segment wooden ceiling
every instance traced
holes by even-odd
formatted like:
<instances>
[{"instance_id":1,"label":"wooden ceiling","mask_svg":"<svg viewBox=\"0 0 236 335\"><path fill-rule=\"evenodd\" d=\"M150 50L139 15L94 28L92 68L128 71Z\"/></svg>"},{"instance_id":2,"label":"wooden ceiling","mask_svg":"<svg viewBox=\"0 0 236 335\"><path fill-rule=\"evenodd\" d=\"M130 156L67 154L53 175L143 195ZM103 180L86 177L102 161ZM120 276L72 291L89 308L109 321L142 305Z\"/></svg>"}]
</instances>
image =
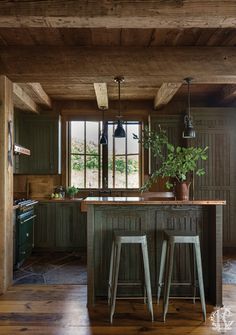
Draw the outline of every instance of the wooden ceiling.
<instances>
[{"instance_id":1,"label":"wooden ceiling","mask_svg":"<svg viewBox=\"0 0 236 335\"><path fill-rule=\"evenodd\" d=\"M236 94L236 51L236 27L236 5L234 1L227 0L222 2L217 0L206 2L202 0L156 1L85 1L73 1L65 2L54 0L50 1L1 1L0 6L0 73L5 74L13 81L18 83L34 102L40 103L35 87L40 84L50 100L96 100L94 83L106 82L109 100L118 99L117 85L113 80L114 76L121 74L125 76L125 82L121 88L122 99L131 100L154 100L164 89L163 83L174 83L180 87L171 93L167 92L166 96L179 98L187 96L186 85L181 85L185 77L190 76L194 77L191 89L192 97L198 99L214 99L220 104L225 103L230 104L234 102ZM42 106L51 106L40 101ZM29 83L34 84L33 90Z\"/></svg>"}]
</instances>

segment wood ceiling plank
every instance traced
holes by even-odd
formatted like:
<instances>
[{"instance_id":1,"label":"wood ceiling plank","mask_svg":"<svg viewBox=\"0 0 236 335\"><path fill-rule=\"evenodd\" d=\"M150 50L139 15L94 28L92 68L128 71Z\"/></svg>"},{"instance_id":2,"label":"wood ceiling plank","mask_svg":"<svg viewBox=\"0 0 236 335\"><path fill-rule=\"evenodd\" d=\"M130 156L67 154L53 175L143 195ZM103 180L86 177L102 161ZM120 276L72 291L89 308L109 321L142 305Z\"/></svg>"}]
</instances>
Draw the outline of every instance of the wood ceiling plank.
<instances>
[{"instance_id":1,"label":"wood ceiling plank","mask_svg":"<svg viewBox=\"0 0 236 335\"><path fill-rule=\"evenodd\" d=\"M68 45L85 46L91 46L92 44L92 38L91 29L89 28L83 28L79 29L75 28L57 28L58 32L60 35L64 45Z\"/></svg>"},{"instance_id":2,"label":"wood ceiling plank","mask_svg":"<svg viewBox=\"0 0 236 335\"><path fill-rule=\"evenodd\" d=\"M193 28L189 29L184 29L180 30L180 31L173 43L173 46L194 46L200 35L200 29L196 28Z\"/></svg>"},{"instance_id":3,"label":"wood ceiling plank","mask_svg":"<svg viewBox=\"0 0 236 335\"><path fill-rule=\"evenodd\" d=\"M122 29L121 34L121 45L124 46L146 46L150 45L150 41L153 30L151 29L141 29L143 30L137 29Z\"/></svg>"},{"instance_id":4,"label":"wood ceiling plank","mask_svg":"<svg viewBox=\"0 0 236 335\"><path fill-rule=\"evenodd\" d=\"M235 1L229 0L216 0L212 1L198 0L191 0L179 1L173 0L165 1L161 0L151 1L115 1L110 0L104 1L87 1L86 4L83 0L57 1L59 0L31 1L16 1L2 0L0 3L0 26L5 27L30 27L82 27L86 28L99 27L119 28L123 27L128 28L139 28L141 23L143 28L156 28L160 27L164 28L219 27L234 27L236 22L236 5Z\"/></svg>"},{"instance_id":5,"label":"wood ceiling plank","mask_svg":"<svg viewBox=\"0 0 236 335\"><path fill-rule=\"evenodd\" d=\"M121 45L121 29L113 29L99 28L97 29L91 29L92 41L92 45L97 46L117 46Z\"/></svg>"},{"instance_id":6,"label":"wood ceiling plank","mask_svg":"<svg viewBox=\"0 0 236 335\"><path fill-rule=\"evenodd\" d=\"M29 33L28 29L24 28L19 29L17 28L10 28L12 29L5 28L1 28L1 34L2 40L3 38L7 45L12 46L17 45L30 46L35 44L34 41Z\"/></svg>"},{"instance_id":7,"label":"wood ceiling plank","mask_svg":"<svg viewBox=\"0 0 236 335\"><path fill-rule=\"evenodd\" d=\"M28 94L29 97L38 104L41 105L45 106L48 108L52 108L52 102L50 98L42 87L40 83L26 83L22 84L18 84L26 94Z\"/></svg>"},{"instance_id":8,"label":"wood ceiling plank","mask_svg":"<svg viewBox=\"0 0 236 335\"><path fill-rule=\"evenodd\" d=\"M165 106L174 96L179 89L181 87L182 83L163 83L161 87L159 89L155 97L154 102L154 107L155 109L159 109Z\"/></svg>"},{"instance_id":9,"label":"wood ceiling plank","mask_svg":"<svg viewBox=\"0 0 236 335\"><path fill-rule=\"evenodd\" d=\"M94 83L94 87L97 103L99 109L108 109L108 101L107 84L105 83Z\"/></svg>"},{"instance_id":10,"label":"wood ceiling plank","mask_svg":"<svg viewBox=\"0 0 236 335\"><path fill-rule=\"evenodd\" d=\"M39 107L38 106L22 89L18 84L14 83L13 86L13 96L14 106L20 109L28 111L35 113L39 113L40 111Z\"/></svg>"},{"instance_id":11,"label":"wood ceiling plank","mask_svg":"<svg viewBox=\"0 0 236 335\"><path fill-rule=\"evenodd\" d=\"M72 82L78 80L84 80L88 77L95 77L94 82L107 82L99 79L104 77L113 78L115 73L122 73L126 77L153 77L160 82L180 82L186 77L190 75L195 78L195 82L208 83L235 82L236 76L232 73L232 69L236 67L236 55L234 47L196 47L188 47L162 48L137 48L115 47L111 48L101 47L97 48L53 47L23 47L19 48L9 47L0 47L1 58L0 61L0 72L8 76L15 82L40 82L43 86L43 81L60 83L66 78Z\"/></svg>"},{"instance_id":12,"label":"wood ceiling plank","mask_svg":"<svg viewBox=\"0 0 236 335\"><path fill-rule=\"evenodd\" d=\"M34 43L34 45L48 45L53 46L60 45L60 46L64 45L64 42L60 33L59 29L55 28L34 28L30 27L32 28L28 28L28 32L30 35Z\"/></svg>"},{"instance_id":13,"label":"wood ceiling plank","mask_svg":"<svg viewBox=\"0 0 236 335\"><path fill-rule=\"evenodd\" d=\"M216 46L221 45L228 36L228 30L226 29L216 29L214 33L213 33L209 39L206 44L208 46Z\"/></svg>"}]
</instances>

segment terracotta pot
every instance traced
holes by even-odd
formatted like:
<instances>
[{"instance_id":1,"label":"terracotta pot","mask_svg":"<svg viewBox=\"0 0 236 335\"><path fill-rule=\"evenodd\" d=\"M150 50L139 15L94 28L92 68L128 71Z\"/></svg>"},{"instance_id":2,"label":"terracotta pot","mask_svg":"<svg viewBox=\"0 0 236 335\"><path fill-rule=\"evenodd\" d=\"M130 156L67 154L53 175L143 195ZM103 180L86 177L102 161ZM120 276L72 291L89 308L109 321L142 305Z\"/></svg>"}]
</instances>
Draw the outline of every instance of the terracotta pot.
<instances>
[{"instance_id":1,"label":"terracotta pot","mask_svg":"<svg viewBox=\"0 0 236 335\"><path fill-rule=\"evenodd\" d=\"M175 189L176 200L189 200L189 194L190 182L176 182Z\"/></svg>"}]
</instances>

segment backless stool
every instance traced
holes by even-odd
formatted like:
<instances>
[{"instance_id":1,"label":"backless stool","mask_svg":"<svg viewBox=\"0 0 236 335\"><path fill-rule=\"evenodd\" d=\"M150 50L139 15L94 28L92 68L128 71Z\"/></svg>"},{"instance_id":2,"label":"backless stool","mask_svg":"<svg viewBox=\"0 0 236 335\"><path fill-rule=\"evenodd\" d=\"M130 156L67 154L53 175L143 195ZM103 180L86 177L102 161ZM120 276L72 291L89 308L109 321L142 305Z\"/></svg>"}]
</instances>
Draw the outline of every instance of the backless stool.
<instances>
[{"instance_id":1,"label":"backless stool","mask_svg":"<svg viewBox=\"0 0 236 335\"><path fill-rule=\"evenodd\" d=\"M194 250L193 253L190 252L194 258L194 251L195 251L195 259L189 260L191 261L192 271L192 280L194 291L194 295L193 300L195 303L195 260L196 260L197 271L198 277L198 282L204 322L206 319L206 309L204 289L201 258L200 245L199 236L193 233L189 232L184 232L171 230L167 230L163 232L165 234L162 246L161 258L158 284L157 299L158 304L161 293L161 289L163 285L163 276L165 271L164 291L163 304L163 318L165 322L168 309L170 289L171 284L172 272L173 268L174 250L175 244L189 244L191 250L192 246Z\"/></svg>"},{"instance_id":2,"label":"backless stool","mask_svg":"<svg viewBox=\"0 0 236 335\"><path fill-rule=\"evenodd\" d=\"M112 323L115 310L116 298L117 294L117 290L119 271L120 260L121 250L122 244L139 244L141 245L143 260L145 287L147 295L147 300L149 312L150 312L152 321L153 321L153 313L152 298L150 276L149 264L147 244L147 239L146 234L138 232L122 231L115 231L112 246L110 265L109 277L108 288L108 302L110 305L110 322Z\"/></svg>"}]
</instances>

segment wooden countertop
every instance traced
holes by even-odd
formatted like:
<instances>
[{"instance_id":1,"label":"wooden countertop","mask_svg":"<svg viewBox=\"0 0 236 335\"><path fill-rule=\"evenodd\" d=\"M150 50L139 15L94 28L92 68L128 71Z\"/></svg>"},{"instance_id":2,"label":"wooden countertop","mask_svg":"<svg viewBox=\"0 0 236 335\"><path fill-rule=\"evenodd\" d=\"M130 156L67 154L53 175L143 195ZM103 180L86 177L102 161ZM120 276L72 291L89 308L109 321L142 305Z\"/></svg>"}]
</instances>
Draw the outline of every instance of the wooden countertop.
<instances>
[{"instance_id":1,"label":"wooden countertop","mask_svg":"<svg viewBox=\"0 0 236 335\"><path fill-rule=\"evenodd\" d=\"M227 201L223 200L190 200L186 201L174 200L167 199L165 200L156 198L156 200L154 197L145 199L141 197L86 197L82 202L82 204L87 205L115 205L113 204L120 205L225 205Z\"/></svg>"},{"instance_id":2,"label":"wooden countertop","mask_svg":"<svg viewBox=\"0 0 236 335\"><path fill-rule=\"evenodd\" d=\"M80 202L84 199L82 198L76 198L72 199L66 198L62 199L54 198L40 198L36 197L38 198L33 198L31 199L38 200L40 202L49 202L62 203L69 202L67 203L76 202Z\"/></svg>"}]
</instances>

